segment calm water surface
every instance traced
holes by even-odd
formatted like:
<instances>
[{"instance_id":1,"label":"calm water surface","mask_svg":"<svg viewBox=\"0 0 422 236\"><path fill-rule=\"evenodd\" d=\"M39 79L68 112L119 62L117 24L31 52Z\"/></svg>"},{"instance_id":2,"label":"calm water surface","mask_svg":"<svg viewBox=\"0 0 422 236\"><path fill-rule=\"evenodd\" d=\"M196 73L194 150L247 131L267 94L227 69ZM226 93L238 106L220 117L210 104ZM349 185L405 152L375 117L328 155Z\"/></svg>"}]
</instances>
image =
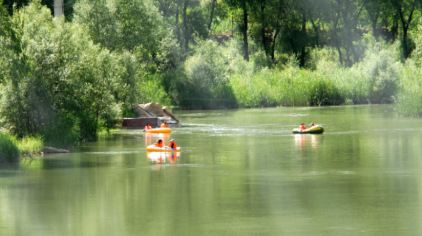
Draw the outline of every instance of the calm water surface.
<instances>
[{"instance_id":1,"label":"calm water surface","mask_svg":"<svg viewBox=\"0 0 422 236\"><path fill-rule=\"evenodd\" d=\"M0 235L211 235L422 235L422 119L398 118L390 106L356 106L325 108L284 108L220 111L177 112L184 125L163 139L175 138L182 150L181 155L149 154L145 153L145 145L160 137L146 135L137 130L121 131L96 143L86 144L71 154L52 155L39 160L25 160L18 166L1 167L0 172ZM327 128L323 135L292 135L290 130L302 121L308 123L315 121Z\"/></svg>"}]
</instances>

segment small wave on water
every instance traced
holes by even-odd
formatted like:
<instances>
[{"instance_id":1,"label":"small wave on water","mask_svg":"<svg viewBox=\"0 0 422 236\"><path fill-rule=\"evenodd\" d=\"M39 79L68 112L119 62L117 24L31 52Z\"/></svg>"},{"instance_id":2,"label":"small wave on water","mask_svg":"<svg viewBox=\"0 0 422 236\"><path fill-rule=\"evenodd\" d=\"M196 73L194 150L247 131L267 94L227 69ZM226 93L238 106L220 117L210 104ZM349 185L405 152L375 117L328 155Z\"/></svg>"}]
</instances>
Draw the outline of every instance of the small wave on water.
<instances>
[{"instance_id":1,"label":"small wave on water","mask_svg":"<svg viewBox=\"0 0 422 236\"><path fill-rule=\"evenodd\" d=\"M288 114L283 115L286 117L304 117L309 116L309 114L297 113L290 113Z\"/></svg>"},{"instance_id":2,"label":"small wave on water","mask_svg":"<svg viewBox=\"0 0 422 236\"><path fill-rule=\"evenodd\" d=\"M169 163L152 163L152 165L148 167L151 169L157 171L164 169L171 168L203 168L207 167L205 165L195 164L187 164Z\"/></svg>"},{"instance_id":3,"label":"small wave on water","mask_svg":"<svg viewBox=\"0 0 422 236\"><path fill-rule=\"evenodd\" d=\"M128 154L137 154L143 152L143 150L133 150L131 151L102 151L82 152L80 152L84 154L101 155L111 155Z\"/></svg>"},{"instance_id":4,"label":"small wave on water","mask_svg":"<svg viewBox=\"0 0 422 236\"><path fill-rule=\"evenodd\" d=\"M353 175L357 174L353 171L343 170L334 170L332 171L313 171L307 172L300 174L300 176L305 177L316 177L320 176L335 175Z\"/></svg>"},{"instance_id":5,"label":"small wave on water","mask_svg":"<svg viewBox=\"0 0 422 236\"><path fill-rule=\"evenodd\" d=\"M204 133L208 134L212 136L265 136L272 135L270 136L281 135L290 135L291 133L292 126L283 126L271 124L263 124L258 128L255 126L249 125L251 126L229 127L221 125L209 124L187 124L177 130L178 133L185 133L189 134L196 133Z\"/></svg>"},{"instance_id":6,"label":"small wave on water","mask_svg":"<svg viewBox=\"0 0 422 236\"><path fill-rule=\"evenodd\" d=\"M325 132L325 134L332 135L349 135L358 134L362 132L363 131L357 130L351 130L347 131L337 131Z\"/></svg>"}]
</instances>

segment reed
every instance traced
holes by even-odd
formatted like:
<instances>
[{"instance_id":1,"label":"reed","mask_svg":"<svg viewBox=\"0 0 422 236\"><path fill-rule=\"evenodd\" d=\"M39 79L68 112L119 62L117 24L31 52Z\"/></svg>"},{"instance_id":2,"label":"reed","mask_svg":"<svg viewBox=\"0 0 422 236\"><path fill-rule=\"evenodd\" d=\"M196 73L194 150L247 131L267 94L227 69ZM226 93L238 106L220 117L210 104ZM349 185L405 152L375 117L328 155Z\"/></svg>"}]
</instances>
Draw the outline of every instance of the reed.
<instances>
[{"instance_id":1,"label":"reed","mask_svg":"<svg viewBox=\"0 0 422 236\"><path fill-rule=\"evenodd\" d=\"M422 72L414 62L408 61L402 70L400 82L400 88L396 100L396 108L398 111L400 113L407 116L413 116L418 117L422 116Z\"/></svg>"},{"instance_id":2,"label":"reed","mask_svg":"<svg viewBox=\"0 0 422 236\"><path fill-rule=\"evenodd\" d=\"M17 141L17 145L20 151L21 156L26 156L30 157L38 155L40 155L44 146L42 138L37 136L31 137L33 136L27 136Z\"/></svg>"},{"instance_id":3,"label":"reed","mask_svg":"<svg viewBox=\"0 0 422 236\"><path fill-rule=\"evenodd\" d=\"M0 162L17 162L19 159L19 153L20 153L17 145L17 141L15 137L10 135L9 134L0 132Z\"/></svg>"}]
</instances>

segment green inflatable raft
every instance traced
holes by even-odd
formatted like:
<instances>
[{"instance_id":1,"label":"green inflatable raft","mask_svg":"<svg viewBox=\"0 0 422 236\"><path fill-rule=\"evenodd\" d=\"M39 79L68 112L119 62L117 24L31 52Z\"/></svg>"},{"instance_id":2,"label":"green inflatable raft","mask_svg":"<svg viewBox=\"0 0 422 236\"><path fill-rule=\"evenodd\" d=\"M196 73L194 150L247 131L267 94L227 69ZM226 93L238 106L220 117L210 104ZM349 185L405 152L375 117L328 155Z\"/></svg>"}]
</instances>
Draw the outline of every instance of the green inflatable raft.
<instances>
[{"instance_id":1,"label":"green inflatable raft","mask_svg":"<svg viewBox=\"0 0 422 236\"><path fill-rule=\"evenodd\" d=\"M318 125L315 125L306 129L302 130L298 128L296 128L292 130L293 134L322 134L324 132L324 128L322 126Z\"/></svg>"}]
</instances>

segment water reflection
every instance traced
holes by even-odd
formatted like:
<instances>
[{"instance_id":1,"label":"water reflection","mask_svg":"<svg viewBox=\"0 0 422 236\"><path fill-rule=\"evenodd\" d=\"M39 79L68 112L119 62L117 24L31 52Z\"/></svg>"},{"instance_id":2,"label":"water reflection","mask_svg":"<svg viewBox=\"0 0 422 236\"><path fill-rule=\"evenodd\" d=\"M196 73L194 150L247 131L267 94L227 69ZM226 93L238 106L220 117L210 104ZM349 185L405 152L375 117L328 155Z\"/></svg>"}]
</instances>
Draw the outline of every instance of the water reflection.
<instances>
[{"instance_id":1,"label":"water reflection","mask_svg":"<svg viewBox=\"0 0 422 236\"><path fill-rule=\"evenodd\" d=\"M180 157L180 152L147 152L147 158L154 164L162 164L166 163L175 164L176 162Z\"/></svg>"},{"instance_id":2,"label":"water reflection","mask_svg":"<svg viewBox=\"0 0 422 236\"><path fill-rule=\"evenodd\" d=\"M322 136L321 135L307 134L295 134L294 137L295 146L300 149L303 149L309 146L314 149L319 147L320 146L320 142L322 138Z\"/></svg>"}]
</instances>

